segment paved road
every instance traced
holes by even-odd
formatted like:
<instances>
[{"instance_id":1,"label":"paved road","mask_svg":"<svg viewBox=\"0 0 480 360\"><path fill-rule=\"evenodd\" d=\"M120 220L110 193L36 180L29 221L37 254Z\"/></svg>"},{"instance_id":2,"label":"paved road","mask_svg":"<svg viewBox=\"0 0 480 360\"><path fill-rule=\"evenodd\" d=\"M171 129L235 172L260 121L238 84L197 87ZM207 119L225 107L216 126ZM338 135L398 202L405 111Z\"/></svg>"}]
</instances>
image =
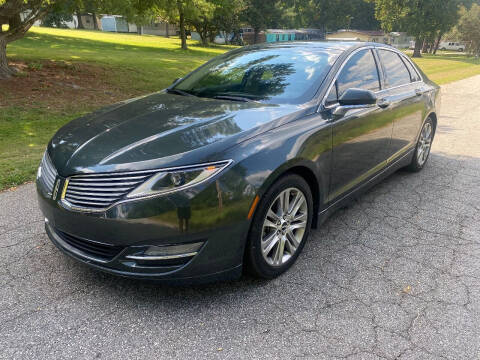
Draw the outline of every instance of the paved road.
<instances>
[{"instance_id":1,"label":"paved road","mask_svg":"<svg viewBox=\"0 0 480 360\"><path fill-rule=\"evenodd\" d=\"M43 221L36 204L33 185L27 185L0 195L0 359L191 359L332 359L480 359L480 139L480 76L449 85L444 87L443 110L430 163L421 174L397 173L350 206L334 215L322 229L314 232L296 266L280 278L269 282L246 279L237 282L193 288L167 288L118 278L91 270L62 255L48 240L43 230Z\"/></svg>"}]
</instances>

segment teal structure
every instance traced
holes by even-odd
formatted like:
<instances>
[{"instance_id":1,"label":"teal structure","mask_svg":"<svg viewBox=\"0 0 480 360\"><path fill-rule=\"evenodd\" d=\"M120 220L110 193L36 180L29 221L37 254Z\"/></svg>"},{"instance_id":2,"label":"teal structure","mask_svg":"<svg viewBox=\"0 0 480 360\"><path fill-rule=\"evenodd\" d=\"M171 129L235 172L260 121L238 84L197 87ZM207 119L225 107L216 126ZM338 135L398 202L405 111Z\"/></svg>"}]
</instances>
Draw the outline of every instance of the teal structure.
<instances>
[{"instance_id":1,"label":"teal structure","mask_svg":"<svg viewBox=\"0 0 480 360\"><path fill-rule=\"evenodd\" d=\"M294 41L295 39L295 33L294 31L290 32L289 31L275 32L269 32L267 29L266 36L266 42L269 43L277 42L290 41Z\"/></svg>"}]
</instances>

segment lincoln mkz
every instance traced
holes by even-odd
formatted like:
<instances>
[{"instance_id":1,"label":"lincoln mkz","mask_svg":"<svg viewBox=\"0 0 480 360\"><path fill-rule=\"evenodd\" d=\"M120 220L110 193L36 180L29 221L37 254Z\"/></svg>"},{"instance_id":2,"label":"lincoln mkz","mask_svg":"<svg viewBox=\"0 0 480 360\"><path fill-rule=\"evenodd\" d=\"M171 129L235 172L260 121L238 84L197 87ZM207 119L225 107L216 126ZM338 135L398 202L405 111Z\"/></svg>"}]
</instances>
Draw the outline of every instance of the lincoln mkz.
<instances>
[{"instance_id":1,"label":"lincoln mkz","mask_svg":"<svg viewBox=\"0 0 480 360\"><path fill-rule=\"evenodd\" d=\"M439 88L403 53L387 45L352 42L290 42L239 48L213 59L162 91L116 104L70 122L56 133L49 143L38 170L37 183L39 204L44 215L46 231L52 242L66 254L93 267L118 275L175 282L194 282L238 278L245 269L261 278L274 278L292 266L304 247L311 229L319 227L330 214L363 191L400 168L419 171L425 166L436 130L439 105Z\"/></svg>"}]
</instances>

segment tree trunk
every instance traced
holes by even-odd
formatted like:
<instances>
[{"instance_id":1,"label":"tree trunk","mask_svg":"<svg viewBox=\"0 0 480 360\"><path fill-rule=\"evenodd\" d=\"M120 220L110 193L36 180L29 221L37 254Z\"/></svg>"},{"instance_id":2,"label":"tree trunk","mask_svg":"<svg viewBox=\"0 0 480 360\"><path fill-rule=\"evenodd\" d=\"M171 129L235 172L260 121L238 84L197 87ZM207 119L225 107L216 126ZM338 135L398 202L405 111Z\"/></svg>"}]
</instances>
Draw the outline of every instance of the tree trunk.
<instances>
[{"instance_id":1,"label":"tree trunk","mask_svg":"<svg viewBox=\"0 0 480 360\"><path fill-rule=\"evenodd\" d=\"M82 19L81 15L79 11L76 11L77 19L78 23L77 25L77 29L85 29Z\"/></svg>"},{"instance_id":2,"label":"tree trunk","mask_svg":"<svg viewBox=\"0 0 480 360\"><path fill-rule=\"evenodd\" d=\"M258 43L259 33L260 32L259 29L255 28L254 29L254 44L257 44Z\"/></svg>"},{"instance_id":3,"label":"tree trunk","mask_svg":"<svg viewBox=\"0 0 480 360\"><path fill-rule=\"evenodd\" d=\"M137 25L137 34L139 35L143 35L144 31L143 29L143 25Z\"/></svg>"},{"instance_id":4,"label":"tree trunk","mask_svg":"<svg viewBox=\"0 0 480 360\"><path fill-rule=\"evenodd\" d=\"M166 38L169 38L169 24L168 22L164 22L166 23L166 30L165 28L166 32L166 36L165 34Z\"/></svg>"},{"instance_id":5,"label":"tree trunk","mask_svg":"<svg viewBox=\"0 0 480 360\"><path fill-rule=\"evenodd\" d=\"M188 49L186 39L185 20L185 15L183 11L183 8L180 7L179 10L179 14L180 20L179 18L180 27L181 47L183 50L187 50Z\"/></svg>"},{"instance_id":6,"label":"tree trunk","mask_svg":"<svg viewBox=\"0 0 480 360\"><path fill-rule=\"evenodd\" d=\"M437 39L436 39L433 51L433 53L435 56L437 52L442 38L443 36L443 32L439 32Z\"/></svg>"},{"instance_id":7,"label":"tree trunk","mask_svg":"<svg viewBox=\"0 0 480 360\"><path fill-rule=\"evenodd\" d=\"M428 42L426 38L423 42L422 48L421 52L423 53L427 53L428 49Z\"/></svg>"},{"instance_id":8,"label":"tree trunk","mask_svg":"<svg viewBox=\"0 0 480 360\"><path fill-rule=\"evenodd\" d=\"M0 79L5 79L11 77L11 74L12 76L14 72L8 65L8 63L6 53L6 49L7 43L5 39L4 38L0 38Z\"/></svg>"},{"instance_id":9,"label":"tree trunk","mask_svg":"<svg viewBox=\"0 0 480 360\"><path fill-rule=\"evenodd\" d=\"M422 57L421 52L422 47L423 43L423 40L419 38L416 38L415 45L415 47L413 57L416 58L420 58Z\"/></svg>"},{"instance_id":10,"label":"tree trunk","mask_svg":"<svg viewBox=\"0 0 480 360\"><path fill-rule=\"evenodd\" d=\"M99 30L99 26L98 21L96 14L97 13L94 13L92 14L93 18L94 30Z\"/></svg>"}]
</instances>

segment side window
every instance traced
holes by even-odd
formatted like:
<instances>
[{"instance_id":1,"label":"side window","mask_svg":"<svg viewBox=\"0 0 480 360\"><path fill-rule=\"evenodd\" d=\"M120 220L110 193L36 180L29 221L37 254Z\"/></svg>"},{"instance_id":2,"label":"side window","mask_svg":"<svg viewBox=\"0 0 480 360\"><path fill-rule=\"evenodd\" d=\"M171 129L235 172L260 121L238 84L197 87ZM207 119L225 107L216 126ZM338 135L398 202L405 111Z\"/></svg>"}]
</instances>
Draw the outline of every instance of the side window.
<instances>
[{"instance_id":1,"label":"side window","mask_svg":"<svg viewBox=\"0 0 480 360\"><path fill-rule=\"evenodd\" d=\"M337 87L338 97L339 99L348 88L357 88L374 91L380 90L380 82L376 63L371 50L361 50L352 56L342 70L337 79Z\"/></svg>"},{"instance_id":2,"label":"side window","mask_svg":"<svg viewBox=\"0 0 480 360\"><path fill-rule=\"evenodd\" d=\"M384 66L386 75L386 80L388 87L394 87L410 83L411 81L409 72L407 68L401 59L399 55L394 52L386 50L379 50L380 58Z\"/></svg>"},{"instance_id":3,"label":"side window","mask_svg":"<svg viewBox=\"0 0 480 360\"><path fill-rule=\"evenodd\" d=\"M420 81L421 79L418 73L414 67L407 59L403 59L403 60L409 71L411 76L411 81L414 82Z\"/></svg>"}]
</instances>

